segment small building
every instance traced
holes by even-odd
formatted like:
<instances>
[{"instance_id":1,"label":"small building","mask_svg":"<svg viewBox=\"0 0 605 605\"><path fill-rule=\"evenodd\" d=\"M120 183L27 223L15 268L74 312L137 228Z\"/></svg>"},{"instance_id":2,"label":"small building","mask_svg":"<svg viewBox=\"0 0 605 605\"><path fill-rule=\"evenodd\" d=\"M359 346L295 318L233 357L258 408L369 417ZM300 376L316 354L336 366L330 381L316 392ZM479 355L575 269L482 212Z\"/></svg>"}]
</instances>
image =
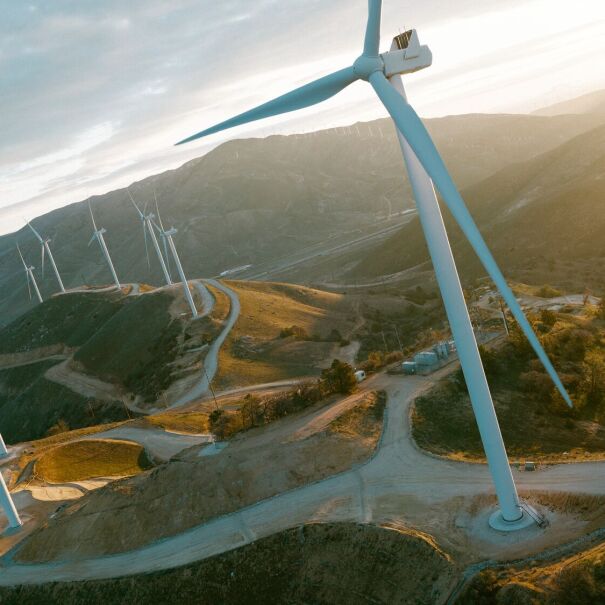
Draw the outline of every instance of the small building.
<instances>
[{"instance_id":1,"label":"small building","mask_svg":"<svg viewBox=\"0 0 605 605\"><path fill-rule=\"evenodd\" d=\"M417 369L416 367L416 363L413 361L404 361L401 365L404 374L408 375L412 375L416 374Z\"/></svg>"},{"instance_id":2,"label":"small building","mask_svg":"<svg viewBox=\"0 0 605 605\"><path fill-rule=\"evenodd\" d=\"M414 356L414 361L416 365L416 373L425 375L434 371L440 367L440 361L436 353L432 351L422 351Z\"/></svg>"},{"instance_id":3,"label":"small building","mask_svg":"<svg viewBox=\"0 0 605 605\"><path fill-rule=\"evenodd\" d=\"M438 360L437 354L433 351L423 351L418 353L414 356L414 360L417 365L433 365L437 364Z\"/></svg>"},{"instance_id":4,"label":"small building","mask_svg":"<svg viewBox=\"0 0 605 605\"><path fill-rule=\"evenodd\" d=\"M449 345L447 341L443 341L436 344L432 349L440 360L446 360L449 356L450 352Z\"/></svg>"},{"instance_id":5,"label":"small building","mask_svg":"<svg viewBox=\"0 0 605 605\"><path fill-rule=\"evenodd\" d=\"M359 383L366 379L366 375L365 371L361 370L357 370L354 375L357 382Z\"/></svg>"}]
</instances>

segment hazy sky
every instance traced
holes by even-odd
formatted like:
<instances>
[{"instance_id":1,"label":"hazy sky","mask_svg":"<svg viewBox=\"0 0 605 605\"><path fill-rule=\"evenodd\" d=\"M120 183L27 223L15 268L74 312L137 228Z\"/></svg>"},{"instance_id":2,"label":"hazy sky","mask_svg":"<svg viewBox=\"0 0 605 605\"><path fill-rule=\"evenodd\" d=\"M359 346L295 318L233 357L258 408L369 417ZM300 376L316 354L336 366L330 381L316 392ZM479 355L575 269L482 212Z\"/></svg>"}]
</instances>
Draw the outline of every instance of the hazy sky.
<instances>
[{"instance_id":1,"label":"hazy sky","mask_svg":"<svg viewBox=\"0 0 605 605\"><path fill-rule=\"evenodd\" d=\"M22 227L21 216L31 218L49 210L177 166L230 138L312 130L386 115L366 83L357 83L322 106L238 129L177 149L171 144L203 128L329 72L350 64L360 52L366 15L366 0L56 0L39 2L0 0L0 234ZM422 43L430 45L434 61L432 68L407 77L409 99L423 116L476 112L518 112L532 109L605 87L605 0L599 0L383 0L382 48L386 51L394 34L406 27L417 27Z\"/></svg>"}]
</instances>

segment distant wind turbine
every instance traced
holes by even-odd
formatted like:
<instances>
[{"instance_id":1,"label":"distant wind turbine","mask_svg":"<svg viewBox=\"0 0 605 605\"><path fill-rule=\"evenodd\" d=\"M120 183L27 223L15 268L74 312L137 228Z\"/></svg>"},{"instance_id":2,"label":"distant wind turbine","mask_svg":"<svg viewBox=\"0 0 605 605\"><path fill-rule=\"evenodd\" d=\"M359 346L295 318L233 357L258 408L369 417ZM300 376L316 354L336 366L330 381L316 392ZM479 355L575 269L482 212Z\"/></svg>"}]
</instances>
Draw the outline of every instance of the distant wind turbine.
<instances>
[{"instance_id":1,"label":"distant wind turbine","mask_svg":"<svg viewBox=\"0 0 605 605\"><path fill-rule=\"evenodd\" d=\"M17 245L17 250L25 271L28 288L29 295L30 301L32 298L31 286L34 290L39 302L42 304L43 300L39 289L33 272L34 268L33 266L28 266L25 261L22 254L18 244Z\"/></svg>"},{"instance_id":2,"label":"distant wind turbine","mask_svg":"<svg viewBox=\"0 0 605 605\"><path fill-rule=\"evenodd\" d=\"M98 229L96 225L90 202L88 204L91 218L94 230L94 232L88 244L89 247L96 238L99 245L110 270L112 277L117 288L121 290L121 287L104 239L104 234L108 231L104 228Z\"/></svg>"},{"instance_id":3,"label":"distant wind turbine","mask_svg":"<svg viewBox=\"0 0 605 605\"><path fill-rule=\"evenodd\" d=\"M193 316L195 319L198 315L184 271L173 240L173 236L179 231L173 227L168 230L164 228L156 198L156 209L159 226L155 225L162 237L164 242L164 245L169 247L173 257L178 273L180 277L184 293L191 310Z\"/></svg>"},{"instance_id":4,"label":"distant wind turbine","mask_svg":"<svg viewBox=\"0 0 605 605\"><path fill-rule=\"evenodd\" d=\"M172 285L172 283L165 261L159 246L153 225L154 214L152 213L147 214L145 206L143 213L139 208L129 190L128 191L131 201L137 211L142 222L148 267L150 264L147 241L147 235L150 237L163 272L166 285Z\"/></svg>"},{"instance_id":5,"label":"distant wind turbine","mask_svg":"<svg viewBox=\"0 0 605 605\"><path fill-rule=\"evenodd\" d=\"M380 54L379 49L382 0L368 0L369 11L363 51L354 64L202 131L176 143L181 144L246 123L312 106L330 98L357 80L368 81L394 121L410 178L419 214L453 334L497 495L500 509L489 519L492 526L502 529L516 529L528 523L528 519L519 500L468 312L434 188L436 186L447 206L499 290L521 328L565 401L571 408L572 402L561 381L494 259L463 201L422 121L407 100L400 75L429 67L432 63L432 55L428 47L420 45L417 32L413 29L394 37L390 51Z\"/></svg>"},{"instance_id":6,"label":"distant wind turbine","mask_svg":"<svg viewBox=\"0 0 605 605\"><path fill-rule=\"evenodd\" d=\"M29 221L26 221L29 227L41 244L41 268L43 278L44 276L45 254L47 254L59 285L61 292L65 294L65 289L59 272L53 256L49 246L51 240L50 238L44 239L42 237Z\"/></svg>"}]
</instances>

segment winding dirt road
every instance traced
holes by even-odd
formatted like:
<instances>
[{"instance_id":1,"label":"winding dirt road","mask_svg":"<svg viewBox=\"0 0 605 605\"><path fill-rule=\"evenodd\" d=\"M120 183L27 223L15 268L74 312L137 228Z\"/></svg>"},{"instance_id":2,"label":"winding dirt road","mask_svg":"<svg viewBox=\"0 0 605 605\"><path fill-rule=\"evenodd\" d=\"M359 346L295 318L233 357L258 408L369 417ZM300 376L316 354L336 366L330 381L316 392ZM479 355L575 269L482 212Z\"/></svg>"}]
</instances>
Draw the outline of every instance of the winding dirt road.
<instances>
[{"instance_id":1,"label":"winding dirt road","mask_svg":"<svg viewBox=\"0 0 605 605\"><path fill-rule=\"evenodd\" d=\"M218 358L220 350L227 337L238 319L240 312L240 302L236 293L225 285L214 279L207 279L206 282L226 294L230 300L230 311L222 331L210 346L204 361L204 368L199 380L190 390L171 405L169 409L180 407L204 396L208 393L210 385L218 369Z\"/></svg>"},{"instance_id":2,"label":"winding dirt road","mask_svg":"<svg viewBox=\"0 0 605 605\"><path fill-rule=\"evenodd\" d=\"M404 524L408 515L432 521L430 517L441 514L439 507L455 496L466 497L491 492L491 480L486 466L445 460L424 453L417 448L411 438L409 414L410 403L449 369L445 368L431 377L410 376L405 378L379 375L367 381L367 388L388 390L388 402L383 433L376 454L365 464L329 478L279 495L203 524L183 533L131 552L83 560L30 565L15 564L8 556L0 560L0 585L109 578L176 567L233 549L263 537L303 523L344 521L366 523L395 519ZM535 473L514 472L520 489L568 491L605 495L605 481L595 480L605 469L604 463L580 463L554 466Z\"/></svg>"}]
</instances>

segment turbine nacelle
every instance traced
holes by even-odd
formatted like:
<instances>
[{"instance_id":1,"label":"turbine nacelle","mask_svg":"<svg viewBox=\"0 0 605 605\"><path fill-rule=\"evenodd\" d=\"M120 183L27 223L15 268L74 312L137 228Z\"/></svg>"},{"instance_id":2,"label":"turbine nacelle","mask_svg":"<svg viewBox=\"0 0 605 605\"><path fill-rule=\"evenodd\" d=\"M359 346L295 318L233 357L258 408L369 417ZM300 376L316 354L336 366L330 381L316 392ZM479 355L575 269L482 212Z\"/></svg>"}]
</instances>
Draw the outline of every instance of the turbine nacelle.
<instances>
[{"instance_id":1,"label":"turbine nacelle","mask_svg":"<svg viewBox=\"0 0 605 605\"><path fill-rule=\"evenodd\" d=\"M382 54L381 57L384 64L384 74L388 78L398 74L400 75L412 73L431 66L432 64L432 54L428 46L420 44L417 31L413 29L396 36L393 40L392 49L388 52Z\"/></svg>"},{"instance_id":2,"label":"turbine nacelle","mask_svg":"<svg viewBox=\"0 0 605 605\"><path fill-rule=\"evenodd\" d=\"M374 72L381 72L388 78L397 75L412 73L431 66L432 62L432 54L428 46L420 45L417 31L413 29L399 35L394 38L391 50L376 56L362 54L353 64L354 73L360 79L367 81Z\"/></svg>"}]
</instances>

